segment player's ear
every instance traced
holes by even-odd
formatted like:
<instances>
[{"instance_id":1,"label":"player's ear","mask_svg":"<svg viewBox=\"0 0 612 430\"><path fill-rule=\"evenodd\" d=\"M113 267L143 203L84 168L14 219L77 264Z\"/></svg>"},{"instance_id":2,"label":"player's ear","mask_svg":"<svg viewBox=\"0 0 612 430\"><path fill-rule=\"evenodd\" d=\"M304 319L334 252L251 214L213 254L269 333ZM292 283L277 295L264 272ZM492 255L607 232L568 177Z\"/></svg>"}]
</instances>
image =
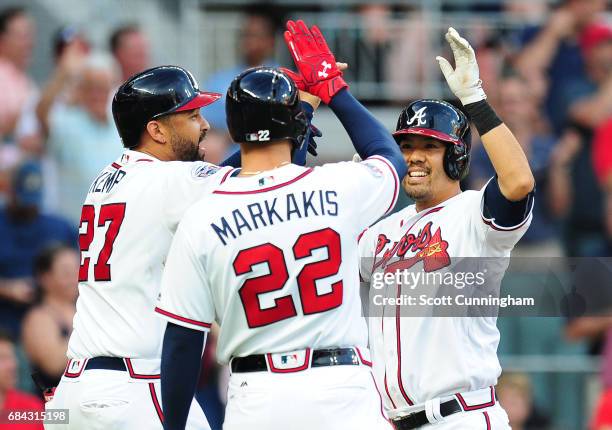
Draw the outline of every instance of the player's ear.
<instances>
[{"instance_id":1,"label":"player's ear","mask_svg":"<svg viewBox=\"0 0 612 430\"><path fill-rule=\"evenodd\" d=\"M152 120L147 123L146 127L146 131L154 142L164 144L168 141L168 133L169 131L167 126L161 121L156 120Z\"/></svg>"}]
</instances>

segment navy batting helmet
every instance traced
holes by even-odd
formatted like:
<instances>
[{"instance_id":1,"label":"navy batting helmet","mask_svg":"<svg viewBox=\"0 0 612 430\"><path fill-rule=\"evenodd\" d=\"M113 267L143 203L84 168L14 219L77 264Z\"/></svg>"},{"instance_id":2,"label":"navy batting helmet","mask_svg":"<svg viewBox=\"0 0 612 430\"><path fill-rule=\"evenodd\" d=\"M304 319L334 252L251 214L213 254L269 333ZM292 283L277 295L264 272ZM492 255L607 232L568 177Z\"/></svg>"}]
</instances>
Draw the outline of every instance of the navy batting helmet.
<instances>
[{"instance_id":1,"label":"navy batting helmet","mask_svg":"<svg viewBox=\"0 0 612 430\"><path fill-rule=\"evenodd\" d=\"M396 131L392 134L399 144L404 135L421 135L431 137L447 143L444 161L444 170L449 177L454 180L461 180L468 174L471 145L471 133L469 121L464 113L452 105L444 101L429 99L422 99L409 104L401 113L398 119Z\"/></svg>"},{"instance_id":2,"label":"navy batting helmet","mask_svg":"<svg viewBox=\"0 0 612 430\"><path fill-rule=\"evenodd\" d=\"M132 148L138 145L142 134L148 122L167 114L200 108L212 103L220 98L222 94L204 92L200 91L196 81L189 71L177 66L160 66L146 70L131 77L119 87L112 101L113 118L125 148Z\"/></svg>"},{"instance_id":3,"label":"navy batting helmet","mask_svg":"<svg viewBox=\"0 0 612 430\"><path fill-rule=\"evenodd\" d=\"M300 104L298 89L292 79L278 69L267 67L258 67L246 70L235 78L230 85L226 97L226 116L228 129L232 138L235 142L260 142L264 143L279 139L291 139L296 147L300 145L307 129L308 123Z\"/></svg>"}]
</instances>

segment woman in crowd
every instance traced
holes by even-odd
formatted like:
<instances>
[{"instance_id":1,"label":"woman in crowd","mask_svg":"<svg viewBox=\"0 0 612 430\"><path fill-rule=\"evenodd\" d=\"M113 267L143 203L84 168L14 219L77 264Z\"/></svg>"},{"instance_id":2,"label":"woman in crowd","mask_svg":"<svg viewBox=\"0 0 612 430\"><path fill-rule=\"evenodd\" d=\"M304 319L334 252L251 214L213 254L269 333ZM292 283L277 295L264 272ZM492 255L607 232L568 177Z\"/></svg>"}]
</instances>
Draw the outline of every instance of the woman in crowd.
<instances>
[{"instance_id":1,"label":"woman in crowd","mask_svg":"<svg viewBox=\"0 0 612 430\"><path fill-rule=\"evenodd\" d=\"M32 308L25 318L22 330L22 339L24 348L35 372L39 374L40 380L47 387L52 387L57 385L66 365L66 353L68 341L72 328L72 321L76 310L75 305L77 294L77 281L79 264L77 252L72 248L59 244L48 247L37 256L34 267L35 277L40 288L41 298L40 303Z\"/></svg>"}]
</instances>

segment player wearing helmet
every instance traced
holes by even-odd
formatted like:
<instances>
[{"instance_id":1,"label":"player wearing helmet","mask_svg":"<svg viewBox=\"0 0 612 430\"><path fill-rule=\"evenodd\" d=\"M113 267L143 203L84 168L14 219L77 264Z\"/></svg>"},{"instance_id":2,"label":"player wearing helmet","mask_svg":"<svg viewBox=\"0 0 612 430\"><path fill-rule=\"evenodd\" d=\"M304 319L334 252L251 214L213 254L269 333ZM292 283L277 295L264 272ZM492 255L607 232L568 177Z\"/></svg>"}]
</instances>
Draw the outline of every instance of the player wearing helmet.
<instances>
[{"instance_id":1,"label":"player wearing helmet","mask_svg":"<svg viewBox=\"0 0 612 430\"><path fill-rule=\"evenodd\" d=\"M53 429L111 428L116 429L162 429L163 416L160 395L160 362L163 336L166 324L155 316L153 309L159 293L162 271L174 232L183 214L190 205L209 193L210 187L216 185L230 169L199 161L198 149L210 127L200 112L201 108L219 99L221 94L201 92L196 81L187 70L176 66L159 66L135 75L119 87L112 102L113 115L125 150L119 158L100 172L91 185L82 209L79 240L81 255L77 311L67 353L69 362L53 399L47 403L47 408L69 409L70 417L67 424L52 424ZM208 425L200 406L190 398L187 428L207 429ZM305 147L301 146L302 155L305 160Z\"/></svg>"},{"instance_id":2,"label":"player wearing helmet","mask_svg":"<svg viewBox=\"0 0 612 430\"><path fill-rule=\"evenodd\" d=\"M420 275L436 273L454 275L464 257L495 257L495 267L485 278L488 290L497 288L507 266L511 250L529 226L533 204L534 180L527 160L518 142L489 106L482 88L474 52L468 42L451 27L446 35L455 57L455 69L442 57L437 58L450 88L459 99L478 131L497 174L479 191L461 191L460 181L468 171L470 151L470 123L460 110L445 102L434 100L418 100L402 110L394 135L409 170L402 184L405 191L416 203L370 227L360 238L360 270L363 280L370 284L369 327L375 379L383 391L384 405L396 429L434 428L439 429L508 429L508 418L495 397L494 388L501 370L496 353L499 337L494 314L466 318L460 301L453 302L455 289L465 296L475 294L475 286L440 284L441 277L423 277L413 285L400 280L416 278L398 277L400 281L380 284L381 277L412 271ZM448 290L448 301L436 303L456 306L446 309L445 317L430 316L441 312L426 298L443 298ZM381 301L380 297L403 298L413 290L413 301ZM483 261L472 259L467 272Z\"/></svg>"},{"instance_id":3,"label":"player wearing helmet","mask_svg":"<svg viewBox=\"0 0 612 430\"><path fill-rule=\"evenodd\" d=\"M304 117L297 107L297 87L287 74L277 69L253 68L236 77L229 87L226 98L228 129L241 148L243 169L229 173L207 199L195 204L182 220L166 263L158 312L169 321L162 352L162 388L166 430L183 429L193 391L204 335L214 320L221 326L217 352L218 361L228 363L231 371L224 428L229 430L246 428L310 430L315 428L388 429L371 375L365 320L361 315L356 241L359 232L393 208L406 167L398 147L386 129L351 96L319 29L290 21L284 36L303 79L299 84L326 102L345 127L358 153L366 161L328 164L310 169L291 164L291 152L305 131Z\"/></svg>"}]
</instances>

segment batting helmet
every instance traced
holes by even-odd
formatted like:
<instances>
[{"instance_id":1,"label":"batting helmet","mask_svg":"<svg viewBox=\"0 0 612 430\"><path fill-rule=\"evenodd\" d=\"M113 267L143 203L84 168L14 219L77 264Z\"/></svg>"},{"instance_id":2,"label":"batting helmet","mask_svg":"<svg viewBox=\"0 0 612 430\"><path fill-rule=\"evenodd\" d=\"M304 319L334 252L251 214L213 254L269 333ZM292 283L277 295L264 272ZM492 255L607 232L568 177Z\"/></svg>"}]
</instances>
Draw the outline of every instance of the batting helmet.
<instances>
[{"instance_id":1,"label":"batting helmet","mask_svg":"<svg viewBox=\"0 0 612 430\"><path fill-rule=\"evenodd\" d=\"M226 97L226 116L228 128L232 139L236 142L266 142L279 139L291 139L296 147L300 145L308 126L306 116L300 105L298 89L292 79L278 69L267 67L259 67L246 70L235 78L230 85Z\"/></svg>"},{"instance_id":2,"label":"batting helmet","mask_svg":"<svg viewBox=\"0 0 612 430\"><path fill-rule=\"evenodd\" d=\"M143 71L133 76L118 88L112 102L113 117L124 147L132 148L138 145L142 134L148 122L164 115L203 107L212 103L220 98L221 94L203 92L199 90L197 82L190 72L178 66L160 66Z\"/></svg>"},{"instance_id":3,"label":"batting helmet","mask_svg":"<svg viewBox=\"0 0 612 430\"><path fill-rule=\"evenodd\" d=\"M447 143L444 159L444 170L449 177L454 180L461 180L468 174L471 145L471 133L469 121L464 113L449 103L440 100L422 99L409 104L401 113L398 119L396 131L392 134L399 144L404 135L417 135L428 136Z\"/></svg>"}]
</instances>

